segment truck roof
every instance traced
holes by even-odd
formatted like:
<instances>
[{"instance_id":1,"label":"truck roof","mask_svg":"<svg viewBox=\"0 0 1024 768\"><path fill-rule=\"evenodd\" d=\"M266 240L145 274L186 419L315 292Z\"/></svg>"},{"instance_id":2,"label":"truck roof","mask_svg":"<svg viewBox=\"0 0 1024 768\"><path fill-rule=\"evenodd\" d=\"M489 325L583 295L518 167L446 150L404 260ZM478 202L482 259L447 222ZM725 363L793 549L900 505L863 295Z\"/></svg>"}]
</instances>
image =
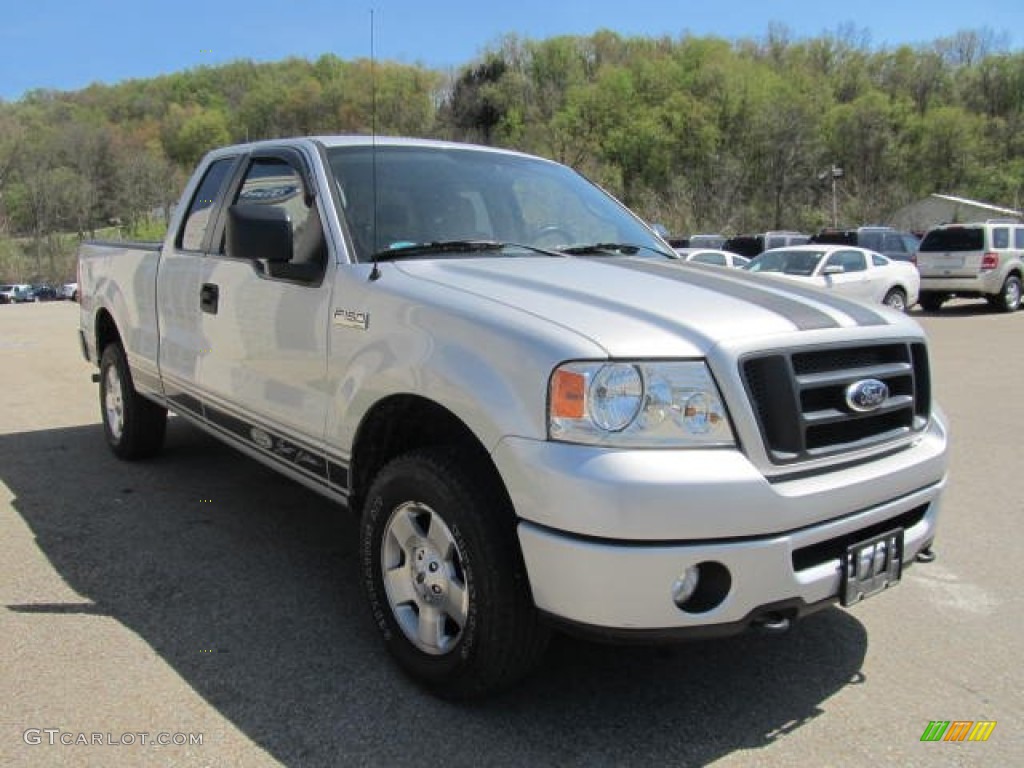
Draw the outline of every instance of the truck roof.
<instances>
[{"instance_id":1,"label":"truck roof","mask_svg":"<svg viewBox=\"0 0 1024 768\"><path fill-rule=\"evenodd\" d=\"M263 140L226 146L211 151L217 154L254 150L264 147L275 147L288 146L299 147L314 143L325 147L364 146L392 147L396 146L419 147L429 147L443 149L470 149L478 151L526 157L552 162L543 158L516 151L488 146L467 143L408 137L357 135L315 135L317 136L295 137Z\"/></svg>"}]
</instances>

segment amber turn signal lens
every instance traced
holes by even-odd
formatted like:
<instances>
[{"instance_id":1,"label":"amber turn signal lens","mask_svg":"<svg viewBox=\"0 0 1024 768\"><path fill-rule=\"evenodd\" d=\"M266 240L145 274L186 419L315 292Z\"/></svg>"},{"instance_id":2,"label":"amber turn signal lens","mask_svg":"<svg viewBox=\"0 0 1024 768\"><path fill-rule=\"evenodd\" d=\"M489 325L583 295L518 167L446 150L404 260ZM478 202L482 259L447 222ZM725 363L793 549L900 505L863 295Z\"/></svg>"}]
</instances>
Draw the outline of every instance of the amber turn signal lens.
<instances>
[{"instance_id":1,"label":"amber turn signal lens","mask_svg":"<svg viewBox=\"0 0 1024 768\"><path fill-rule=\"evenodd\" d=\"M553 418L580 419L584 418L586 380L583 374L559 369L553 376L551 386L551 414Z\"/></svg>"}]
</instances>

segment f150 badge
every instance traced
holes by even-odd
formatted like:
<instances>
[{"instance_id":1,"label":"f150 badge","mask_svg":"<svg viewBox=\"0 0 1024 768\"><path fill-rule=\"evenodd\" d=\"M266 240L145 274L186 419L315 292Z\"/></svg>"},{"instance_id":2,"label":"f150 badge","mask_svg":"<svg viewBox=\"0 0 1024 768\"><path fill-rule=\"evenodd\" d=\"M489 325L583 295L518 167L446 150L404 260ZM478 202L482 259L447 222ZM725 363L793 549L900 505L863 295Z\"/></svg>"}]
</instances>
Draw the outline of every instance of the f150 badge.
<instances>
[{"instance_id":1,"label":"f150 badge","mask_svg":"<svg viewBox=\"0 0 1024 768\"><path fill-rule=\"evenodd\" d=\"M369 313L343 309L335 309L333 317L333 325L349 328L364 330L368 329L369 319Z\"/></svg>"}]
</instances>

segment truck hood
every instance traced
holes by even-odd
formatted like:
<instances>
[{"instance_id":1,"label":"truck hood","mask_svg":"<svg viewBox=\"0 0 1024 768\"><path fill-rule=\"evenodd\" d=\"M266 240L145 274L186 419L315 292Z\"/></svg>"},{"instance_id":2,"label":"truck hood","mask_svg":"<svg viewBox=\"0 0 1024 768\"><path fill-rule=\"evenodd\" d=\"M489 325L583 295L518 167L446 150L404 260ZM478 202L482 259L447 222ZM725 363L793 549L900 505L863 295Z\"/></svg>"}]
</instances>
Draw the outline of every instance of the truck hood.
<instances>
[{"instance_id":1,"label":"truck hood","mask_svg":"<svg viewBox=\"0 0 1024 768\"><path fill-rule=\"evenodd\" d=\"M715 346L737 340L786 335L791 342L794 332L869 326L901 326L912 336L921 332L913 321L888 310L845 299L824 291L733 270L630 257L565 258L519 257L394 262L397 269L411 278L427 281L526 312L589 338L613 357L657 357L705 355Z\"/></svg>"}]
</instances>

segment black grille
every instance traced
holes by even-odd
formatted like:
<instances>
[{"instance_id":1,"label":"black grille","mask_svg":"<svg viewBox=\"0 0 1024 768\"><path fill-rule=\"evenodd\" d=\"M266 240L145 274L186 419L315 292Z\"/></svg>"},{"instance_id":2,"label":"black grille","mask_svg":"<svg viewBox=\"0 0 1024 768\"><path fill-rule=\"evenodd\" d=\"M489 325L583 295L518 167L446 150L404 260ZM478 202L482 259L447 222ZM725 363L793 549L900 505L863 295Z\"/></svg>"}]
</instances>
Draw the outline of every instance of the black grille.
<instances>
[{"instance_id":1,"label":"black grille","mask_svg":"<svg viewBox=\"0 0 1024 768\"><path fill-rule=\"evenodd\" d=\"M926 348L923 343L892 343L782 352L744 358L741 371L770 459L776 463L785 464L842 453L895 440L925 428L930 410L930 380ZM888 396L878 408L869 412L858 412L848 404L846 394L850 385L865 379L876 379L887 384Z\"/></svg>"}]
</instances>

